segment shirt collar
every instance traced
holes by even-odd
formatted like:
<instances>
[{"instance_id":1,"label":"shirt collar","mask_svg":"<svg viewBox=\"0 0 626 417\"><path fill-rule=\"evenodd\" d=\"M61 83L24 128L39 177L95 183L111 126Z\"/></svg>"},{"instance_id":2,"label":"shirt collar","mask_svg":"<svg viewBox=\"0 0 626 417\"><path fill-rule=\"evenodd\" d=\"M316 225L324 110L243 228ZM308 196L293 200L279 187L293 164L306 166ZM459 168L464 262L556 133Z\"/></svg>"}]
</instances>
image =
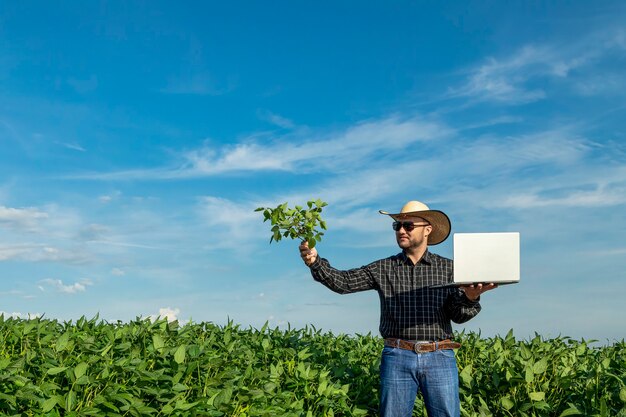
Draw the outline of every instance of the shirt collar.
<instances>
[{"instance_id":1,"label":"shirt collar","mask_svg":"<svg viewBox=\"0 0 626 417\"><path fill-rule=\"evenodd\" d=\"M428 249L427 249L422 257L417 263L418 264L422 264L431 265L432 263L432 255L429 251ZM413 266L414 265L403 250L398 256L399 262L400 264Z\"/></svg>"}]
</instances>

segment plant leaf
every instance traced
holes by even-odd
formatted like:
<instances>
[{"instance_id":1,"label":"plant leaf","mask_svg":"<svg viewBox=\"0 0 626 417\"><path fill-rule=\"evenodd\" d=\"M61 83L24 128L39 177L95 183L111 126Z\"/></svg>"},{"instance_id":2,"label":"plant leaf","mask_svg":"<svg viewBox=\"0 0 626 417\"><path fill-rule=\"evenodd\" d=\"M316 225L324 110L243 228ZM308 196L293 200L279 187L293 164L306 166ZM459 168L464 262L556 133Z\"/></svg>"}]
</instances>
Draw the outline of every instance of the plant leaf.
<instances>
[{"instance_id":1,"label":"plant leaf","mask_svg":"<svg viewBox=\"0 0 626 417\"><path fill-rule=\"evenodd\" d=\"M186 345L180 345L175 352L174 357L175 362L179 364L181 364L185 361L186 353Z\"/></svg>"},{"instance_id":2,"label":"plant leaf","mask_svg":"<svg viewBox=\"0 0 626 417\"><path fill-rule=\"evenodd\" d=\"M533 392L529 393L529 398L533 401L541 401L545 399L545 393L543 392Z\"/></svg>"},{"instance_id":3,"label":"plant leaf","mask_svg":"<svg viewBox=\"0 0 626 417\"><path fill-rule=\"evenodd\" d=\"M77 379L81 377L86 374L88 367L87 363L83 362L80 362L74 369L74 371L73 371L76 378Z\"/></svg>"}]
</instances>

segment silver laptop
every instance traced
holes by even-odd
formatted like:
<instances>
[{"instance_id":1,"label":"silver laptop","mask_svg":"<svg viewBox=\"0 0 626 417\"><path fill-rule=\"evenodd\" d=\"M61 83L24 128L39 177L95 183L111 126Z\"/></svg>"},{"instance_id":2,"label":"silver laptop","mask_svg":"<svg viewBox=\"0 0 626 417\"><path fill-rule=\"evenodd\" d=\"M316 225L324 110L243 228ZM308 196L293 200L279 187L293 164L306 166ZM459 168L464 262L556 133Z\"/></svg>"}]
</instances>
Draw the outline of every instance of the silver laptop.
<instances>
[{"instance_id":1,"label":"silver laptop","mask_svg":"<svg viewBox=\"0 0 626 417\"><path fill-rule=\"evenodd\" d=\"M518 283L520 279L520 234L516 232L505 232L501 233L454 233L453 238L454 262L454 282L443 286L461 286L494 283L500 285Z\"/></svg>"}]
</instances>

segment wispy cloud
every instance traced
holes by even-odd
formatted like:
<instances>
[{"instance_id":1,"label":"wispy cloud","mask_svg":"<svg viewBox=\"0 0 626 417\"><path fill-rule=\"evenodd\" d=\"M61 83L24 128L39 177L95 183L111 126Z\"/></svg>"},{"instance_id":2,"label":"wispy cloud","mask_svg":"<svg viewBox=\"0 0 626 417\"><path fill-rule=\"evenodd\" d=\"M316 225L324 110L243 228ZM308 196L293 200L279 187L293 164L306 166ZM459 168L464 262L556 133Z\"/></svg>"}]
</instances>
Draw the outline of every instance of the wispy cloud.
<instances>
[{"instance_id":1,"label":"wispy cloud","mask_svg":"<svg viewBox=\"0 0 626 417\"><path fill-rule=\"evenodd\" d=\"M210 196L205 196L200 199L197 211L199 219L203 220L205 226L211 229L211 238L207 240L205 247L213 249L222 248L232 248L241 247L242 243L247 241L254 240L265 234L257 226L262 217L260 214L254 211L258 206L252 201L237 202L222 198Z\"/></svg>"},{"instance_id":2,"label":"wispy cloud","mask_svg":"<svg viewBox=\"0 0 626 417\"><path fill-rule=\"evenodd\" d=\"M510 196L499 204L503 207L520 209L531 208L553 207L555 206L568 208L579 207L608 207L626 204L626 181L620 185L609 187L600 186L592 190L586 191L576 191L561 197L553 197L549 195L540 195L540 192L522 194Z\"/></svg>"},{"instance_id":3,"label":"wispy cloud","mask_svg":"<svg viewBox=\"0 0 626 417\"><path fill-rule=\"evenodd\" d=\"M5 229L0 238L0 261L39 262L50 262L75 266L89 264L103 256L111 255L111 248L137 247L154 249L154 246L131 242L136 234L128 225L127 221L135 226L141 227L142 216L132 220L121 219L122 224L121 229L100 223L88 222L91 214L86 211L66 206L49 205L44 207L14 208L0 206L0 227ZM121 252L115 248L113 252ZM122 234L117 230L123 230Z\"/></svg>"},{"instance_id":4,"label":"wispy cloud","mask_svg":"<svg viewBox=\"0 0 626 417\"><path fill-rule=\"evenodd\" d=\"M483 136L469 143L457 142L451 161L460 172L473 173L493 173L496 167L500 174L531 166L555 164L559 166L570 164L579 160L590 151L590 142L565 126L564 128L552 129L530 133L507 136Z\"/></svg>"},{"instance_id":5,"label":"wispy cloud","mask_svg":"<svg viewBox=\"0 0 626 417\"><path fill-rule=\"evenodd\" d=\"M616 73L614 74L596 74L574 81L573 86L574 91L582 96L589 96L606 95L608 96L623 95L626 90L626 75L623 73Z\"/></svg>"},{"instance_id":6,"label":"wispy cloud","mask_svg":"<svg viewBox=\"0 0 626 417\"><path fill-rule=\"evenodd\" d=\"M556 172L566 170L588 155L593 150L589 141L565 128L507 137L485 136L470 141L461 136L447 141L429 152L414 160L381 167L364 167L348 177L339 176L329 179L320 185L315 194L320 193L345 207L350 208L368 201L379 201L390 196L405 194L408 187L412 186L425 194L439 188L436 184L449 184L455 187L470 187L478 181L488 187L495 182L506 182L510 188L514 183L525 184L523 175L518 178L518 173L531 169L552 170Z\"/></svg>"},{"instance_id":7,"label":"wispy cloud","mask_svg":"<svg viewBox=\"0 0 626 417\"><path fill-rule=\"evenodd\" d=\"M284 129L292 129L296 127L294 122L291 120L282 116L269 111L259 111L258 114L260 119L264 120L274 125Z\"/></svg>"},{"instance_id":8,"label":"wispy cloud","mask_svg":"<svg viewBox=\"0 0 626 417\"><path fill-rule=\"evenodd\" d=\"M545 99L549 93L546 89L546 81L563 80L567 79L572 90L588 95L607 93L614 94L616 90L604 87L599 80L607 80L623 94L624 79L621 71L613 71L614 66L600 67L595 64L605 59L614 59L616 50L623 54L623 31L606 31L581 38L566 45L551 44L523 46L509 56L488 58L481 64L468 70L465 82L460 87L448 89L448 97L463 97L475 102L496 102L513 105L523 104Z\"/></svg>"},{"instance_id":9,"label":"wispy cloud","mask_svg":"<svg viewBox=\"0 0 626 417\"><path fill-rule=\"evenodd\" d=\"M626 247L619 247L621 248L617 248L606 250L606 249L601 251L595 252L593 252L593 255L600 257L611 256L621 256L626 255Z\"/></svg>"},{"instance_id":10,"label":"wispy cloud","mask_svg":"<svg viewBox=\"0 0 626 417\"><path fill-rule=\"evenodd\" d=\"M588 185L605 183L604 195L619 191L620 172L593 172L593 161L588 165L590 172L574 169L582 161L593 157L595 144L579 134L571 126L508 137L486 136L471 140L461 135L436 143L425 153L418 153L414 160L389 164L356 166L350 175L336 175L322 176L313 183L304 183L295 190L241 201L226 200L218 197L209 197L202 199L203 218L206 224L215 229L221 246L237 247L240 241L247 239L265 241L267 234L264 228L256 228L262 217L252 211L258 206L273 206L286 201L292 204L303 204L310 198L319 197L330 203L325 218L334 231L349 230L354 233L379 233L387 224L379 221L378 209L393 209L390 202L397 204L411 196L419 197L433 204L447 204L458 205L475 210L484 210L484 206L503 209L528 205L585 204L607 204L600 194L594 196ZM552 173L554 181L537 184L533 172ZM369 247L389 245L388 239L374 238L367 240ZM554 197L554 189L560 183L558 197ZM619 204L621 200L617 196L613 198L614 204ZM540 186L553 188L544 192Z\"/></svg>"},{"instance_id":11,"label":"wispy cloud","mask_svg":"<svg viewBox=\"0 0 626 417\"><path fill-rule=\"evenodd\" d=\"M18 245L0 246L0 261L14 260L32 262L57 262L73 264L82 264L88 262L91 258L88 254L78 250L71 250L61 249L41 244L20 244Z\"/></svg>"},{"instance_id":12,"label":"wispy cloud","mask_svg":"<svg viewBox=\"0 0 626 417\"><path fill-rule=\"evenodd\" d=\"M373 121L364 121L343 131L324 134L313 134L309 132L303 137L289 135L271 140L269 144L243 143L230 148L223 148L217 152L210 148L205 148L188 153L186 157L189 163L188 173L211 175L232 171L247 171L270 170L297 172L316 171L343 172L348 165L351 169L372 162L374 157L383 158L389 153L412 145L445 137L452 133L450 129L436 122L423 121L417 118L404 118L393 116L384 119Z\"/></svg>"},{"instance_id":13,"label":"wispy cloud","mask_svg":"<svg viewBox=\"0 0 626 417\"><path fill-rule=\"evenodd\" d=\"M461 131L465 131L482 128L495 126L505 124L514 124L519 123L524 121L523 117L517 116L501 116L474 123L471 123L460 128Z\"/></svg>"},{"instance_id":14,"label":"wispy cloud","mask_svg":"<svg viewBox=\"0 0 626 417\"><path fill-rule=\"evenodd\" d=\"M234 227L241 221L249 220L258 216L252 210L256 208L252 204L247 207L243 207L235 204L230 200L222 198L210 196L206 196L200 198L200 216L204 218L207 224L212 225L218 224L222 225L228 222Z\"/></svg>"},{"instance_id":15,"label":"wispy cloud","mask_svg":"<svg viewBox=\"0 0 626 417\"><path fill-rule=\"evenodd\" d=\"M465 84L461 88L449 90L450 96L469 97L479 101L492 101L505 102L513 104L521 104L536 101L544 98L547 94L540 88L528 89L523 85L532 75L546 71L549 52L547 50L534 47L525 47L512 56L501 60L491 58L477 68L471 71Z\"/></svg>"},{"instance_id":16,"label":"wispy cloud","mask_svg":"<svg viewBox=\"0 0 626 417\"><path fill-rule=\"evenodd\" d=\"M209 144L197 149L187 151L181 154L181 163L177 167L77 175L69 177L75 179L110 180L165 179L179 179L211 176L239 172L283 171L288 172L317 172L334 173L350 171L358 167L377 163L408 147L445 138L453 134L453 130L441 123L414 117L390 116L379 120L366 120L342 130L327 133L304 131L299 131L280 136L262 136L263 142L259 141L258 135L253 135L233 146L214 147Z\"/></svg>"},{"instance_id":17,"label":"wispy cloud","mask_svg":"<svg viewBox=\"0 0 626 417\"><path fill-rule=\"evenodd\" d=\"M384 163L352 164L350 175L332 172L328 175L321 175L312 183L302 183L298 188L260 197L252 195L247 199L235 201L215 196L201 197L198 212L205 226L210 227L217 243L222 247L237 247L240 241L251 239L265 240L267 230L256 227L262 217L252 211L259 206L274 206L285 201L291 204L303 204L310 198L319 197L330 203L327 220L331 221L334 230L363 231L362 223L366 222L372 226L377 225L377 209L390 207L369 207L373 204L402 201L408 193L436 203L457 201L467 206L479 194L483 195L479 200L501 208L535 204L540 201L539 205L572 204L607 204L607 200L589 190L583 191L576 187L608 181L619 181L620 174L616 172L609 175L606 171L595 173L574 169L582 161L593 157L597 145L577 132L576 127L568 126L538 132L506 136L491 135L474 138L465 136L463 127L456 130L441 124L442 131L459 133L428 144L428 152L416 152L411 159L404 161L395 159L393 164ZM562 189L558 197L546 201L535 181L533 171L552 174ZM269 152L275 149L275 145L269 143L262 152ZM612 185L603 192L618 191L618 186ZM340 161L344 156L340 150L333 157ZM594 171L592 159L588 165L590 171ZM344 152L350 153L351 148L344 145ZM557 187L544 181L544 187ZM440 184L447 184L442 191ZM477 190L475 184L483 184ZM616 196L614 204L620 203ZM473 195L467 195L469 189Z\"/></svg>"},{"instance_id":18,"label":"wispy cloud","mask_svg":"<svg viewBox=\"0 0 626 417\"><path fill-rule=\"evenodd\" d=\"M61 142L56 142L60 145L68 149L69 149L82 152L86 152L86 149L79 144L75 143Z\"/></svg>"}]
</instances>

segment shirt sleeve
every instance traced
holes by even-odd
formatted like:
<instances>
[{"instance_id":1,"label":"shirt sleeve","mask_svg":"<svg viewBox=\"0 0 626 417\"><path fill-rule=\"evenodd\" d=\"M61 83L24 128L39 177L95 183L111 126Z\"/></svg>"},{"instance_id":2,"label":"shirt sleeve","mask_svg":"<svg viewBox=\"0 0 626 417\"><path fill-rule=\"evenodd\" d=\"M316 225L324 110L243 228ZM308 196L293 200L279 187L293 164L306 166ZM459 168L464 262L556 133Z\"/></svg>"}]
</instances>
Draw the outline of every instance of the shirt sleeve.
<instances>
[{"instance_id":1,"label":"shirt sleeve","mask_svg":"<svg viewBox=\"0 0 626 417\"><path fill-rule=\"evenodd\" d=\"M481 310L481 306L478 300L472 301L466 297L465 293L460 288L452 288L444 304L444 309L449 319L458 324L466 322L476 316Z\"/></svg>"},{"instance_id":2,"label":"shirt sleeve","mask_svg":"<svg viewBox=\"0 0 626 417\"><path fill-rule=\"evenodd\" d=\"M319 257L310 267L311 273L313 278L334 292L341 294L345 294L368 290L376 288L375 272L378 267L375 263L358 268L347 270L339 270L331 266L328 260Z\"/></svg>"}]
</instances>

